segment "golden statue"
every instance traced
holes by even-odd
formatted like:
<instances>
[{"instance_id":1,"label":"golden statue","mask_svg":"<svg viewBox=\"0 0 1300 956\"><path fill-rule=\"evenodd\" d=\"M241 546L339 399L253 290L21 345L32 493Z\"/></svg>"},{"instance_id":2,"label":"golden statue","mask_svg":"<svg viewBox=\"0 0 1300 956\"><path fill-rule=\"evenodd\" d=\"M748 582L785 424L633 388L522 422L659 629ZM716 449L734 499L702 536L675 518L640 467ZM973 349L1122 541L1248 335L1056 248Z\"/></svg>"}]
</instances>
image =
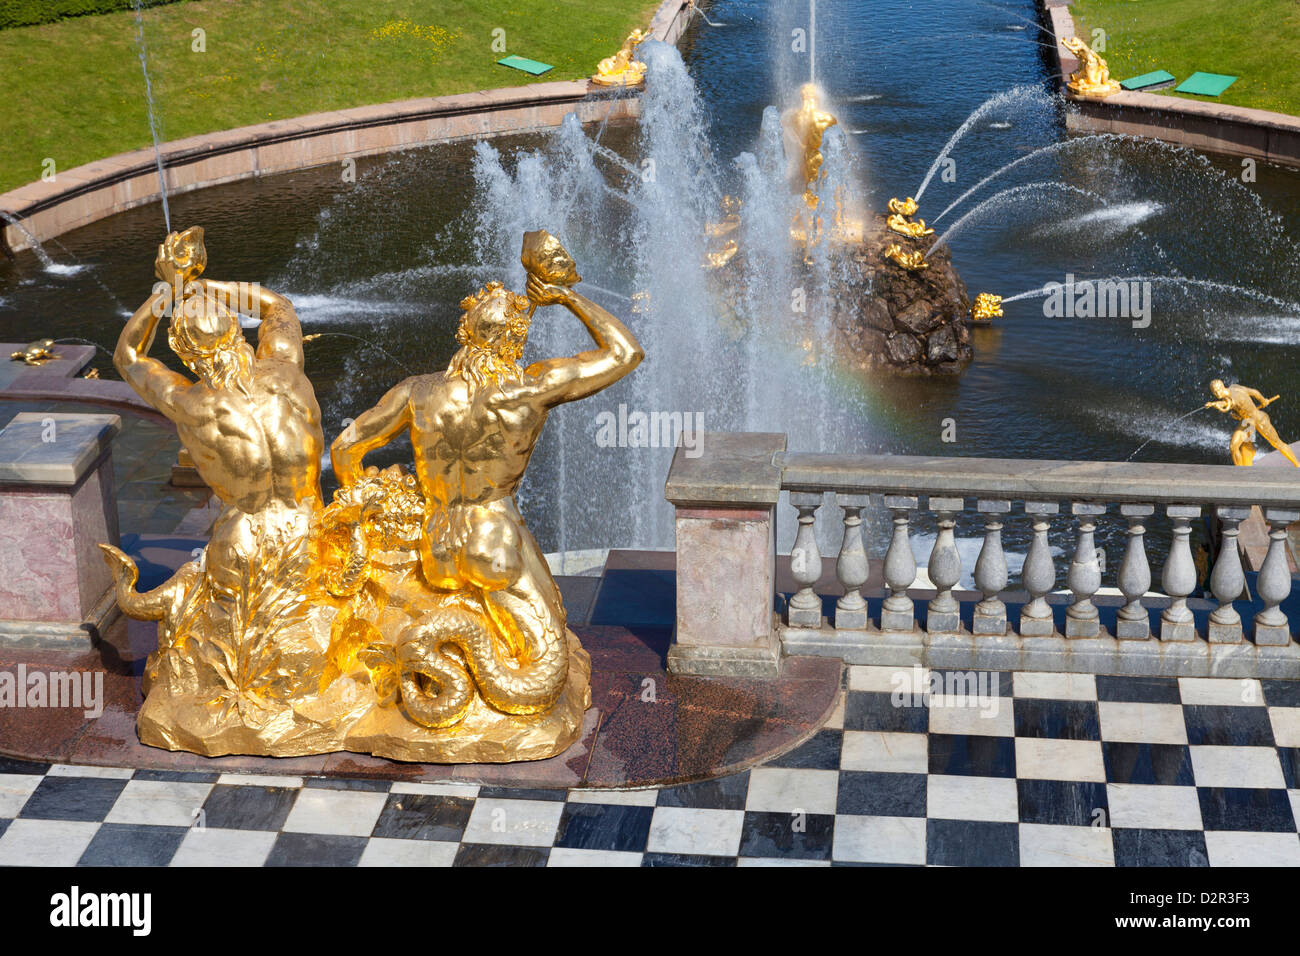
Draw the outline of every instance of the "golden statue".
<instances>
[{"instance_id":1,"label":"golden statue","mask_svg":"<svg viewBox=\"0 0 1300 956\"><path fill-rule=\"evenodd\" d=\"M990 322L994 318L1003 316L1002 304L1002 297L991 293L978 293L972 307L972 322Z\"/></svg>"},{"instance_id":2,"label":"golden statue","mask_svg":"<svg viewBox=\"0 0 1300 956\"><path fill-rule=\"evenodd\" d=\"M889 245L883 252L883 256L908 271L921 271L929 268L929 264L925 261L923 251L917 250L906 254L897 243Z\"/></svg>"},{"instance_id":3,"label":"golden statue","mask_svg":"<svg viewBox=\"0 0 1300 956\"><path fill-rule=\"evenodd\" d=\"M603 86L632 86L643 83L647 67L645 63L633 60L636 46L648 37L648 33L636 28L628 35L619 51L615 55L599 60L597 72L590 78L593 83Z\"/></svg>"},{"instance_id":4,"label":"golden statue","mask_svg":"<svg viewBox=\"0 0 1300 956\"><path fill-rule=\"evenodd\" d=\"M11 360L20 360L31 366L40 366L46 361L59 358L53 351L55 343L53 339L46 338L29 343L24 349L11 353Z\"/></svg>"},{"instance_id":5,"label":"golden statue","mask_svg":"<svg viewBox=\"0 0 1300 956\"><path fill-rule=\"evenodd\" d=\"M114 359L125 380L173 421L200 474L224 505L206 549L161 586L141 595L133 589L139 574L129 557L104 544L124 612L159 622L159 648L148 661L139 732L144 743L214 756L237 753L283 756L344 750L426 762L497 762L555 756L578 739L589 700L590 659L567 627L558 588L513 499L550 407L599 391L633 369L643 356L634 338L616 319L567 287L579 281L571 258L548 233L525 237L528 298L491 284L463 301L458 350L446 371L405 380L343 432L330 449L341 488L325 507L318 488L323 442L317 404L303 369L301 328L289 300L262 289L257 349L245 343L237 316L219 302L226 284L190 278L172 316L168 341L199 381L193 382L146 355L164 307L157 292L126 324ZM533 308L561 302L584 322L598 345L593 351L518 367ZM203 268L202 230L168 236L155 269L169 284ZM415 475L399 466L363 469L364 454L407 429L415 448Z\"/></svg>"},{"instance_id":6,"label":"golden statue","mask_svg":"<svg viewBox=\"0 0 1300 956\"><path fill-rule=\"evenodd\" d=\"M1062 45L1077 57L1080 63L1080 68L1072 74L1067 84L1068 89L1080 95L1095 97L1105 97L1120 92L1122 88L1119 83L1111 79L1106 61L1098 55L1079 37L1068 37L1061 40Z\"/></svg>"},{"instance_id":7,"label":"golden statue","mask_svg":"<svg viewBox=\"0 0 1300 956\"><path fill-rule=\"evenodd\" d=\"M910 197L904 202L894 198L889 201L888 206L890 213L886 221L889 228L898 233L913 238L918 238L935 233L932 228L927 228L924 220L911 221L918 208L915 200Z\"/></svg>"},{"instance_id":8,"label":"golden statue","mask_svg":"<svg viewBox=\"0 0 1300 956\"><path fill-rule=\"evenodd\" d=\"M1240 422L1232 436L1230 447L1231 456L1235 465L1248 466L1252 464L1256 453L1254 441L1256 434L1261 435L1288 460L1296 467L1300 467L1300 463L1287 445L1278 435L1268 415L1262 409L1278 399L1278 395L1266 399L1258 390L1240 385L1226 386L1222 380L1216 379L1210 383L1210 390L1217 400L1206 402L1204 407L1215 409L1233 416Z\"/></svg>"},{"instance_id":9,"label":"golden statue","mask_svg":"<svg viewBox=\"0 0 1300 956\"><path fill-rule=\"evenodd\" d=\"M801 105L799 109L787 111L782 120L783 126L802 152L800 171L803 198L810 210L818 206L818 199L813 190L821 174L823 159L821 149L825 131L838 123L837 117L820 109L818 105L818 87L811 82L801 86Z\"/></svg>"},{"instance_id":10,"label":"golden statue","mask_svg":"<svg viewBox=\"0 0 1300 956\"><path fill-rule=\"evenodd\" d=\"M888 203L888 208L891 213L902 217L909 220L918 210L918 204L914 198L909 197L905 200L900 200L896 198L891 198Z\"/></svg>"}]
</instances>

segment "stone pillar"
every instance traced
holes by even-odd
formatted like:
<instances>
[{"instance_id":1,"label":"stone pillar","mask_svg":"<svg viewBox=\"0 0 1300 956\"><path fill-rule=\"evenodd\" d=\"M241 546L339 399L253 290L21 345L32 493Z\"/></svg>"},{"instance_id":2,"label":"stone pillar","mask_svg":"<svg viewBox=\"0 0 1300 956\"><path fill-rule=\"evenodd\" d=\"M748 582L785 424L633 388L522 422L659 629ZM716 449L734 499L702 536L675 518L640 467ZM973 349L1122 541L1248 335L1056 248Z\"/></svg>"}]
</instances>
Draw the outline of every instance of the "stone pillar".
<instances>
[{"instance_id":1,"label":"stone pillar","mask_svg":"<svg viewBox=\"0 0 1300 956\"><path fill-rule=\"evenodd\" d=\"M786 435L770 433L704 433L696 457L688 457L683 447L676 450L664 492L676 510L676 628L668 656L669 672L707 676L778 676L780 668L780 647L774 622L775 570L775 507L780 496L782 468L779 460L786 447Z\"/></svg>"},{"instance_id":2,"label":"stone pillar","mask_svg":"<svg viewBox=\"0 0 1300 956\"><path fill-rule=\"evenodd\" d=\"M116 612L110 574L97 543L119 543L111 453L112 438L121 430L117 415L28 412L18 414L0 433L0 644L85 651Z\"/></svg>"}]
</instances>

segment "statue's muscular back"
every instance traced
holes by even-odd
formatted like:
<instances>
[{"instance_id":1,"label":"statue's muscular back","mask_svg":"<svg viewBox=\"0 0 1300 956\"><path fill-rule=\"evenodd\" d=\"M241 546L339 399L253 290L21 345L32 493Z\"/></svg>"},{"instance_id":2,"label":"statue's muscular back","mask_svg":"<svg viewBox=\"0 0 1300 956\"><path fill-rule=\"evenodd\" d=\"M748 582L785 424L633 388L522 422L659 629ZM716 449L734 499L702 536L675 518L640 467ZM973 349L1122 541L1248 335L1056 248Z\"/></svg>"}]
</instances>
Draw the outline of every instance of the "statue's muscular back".
<instances>
[{"instance_id":1,"label":"statue's muscular back","mask_svg":"<svg viewBox=\"0 0 1300 956\"><path fill-rule=\"evenodd\" d=\"M441 373L418 377L410 391L411 434L418 478L426 498L447 507L482 504L514 495L548 415L546 407L524 399L513 385L472 387L459 376Z\"/></svg>"},{"instance_id":2,"label":"statue's muscular back","mask_svg":"<svg viewBox=\"0 0 1300 956\"><path fill-rule=\"evenodd\" d=\"M324 447L320 411L311 384L300 368L288 361L268 357L254 361L247 395L233 387L215 390L200 382L185 391L182 415L177 422L179 436L192 455L200 475L225 503L252 515L276 501L291 506L319 499L320 462Z\"/></svg>"}]
</instances>

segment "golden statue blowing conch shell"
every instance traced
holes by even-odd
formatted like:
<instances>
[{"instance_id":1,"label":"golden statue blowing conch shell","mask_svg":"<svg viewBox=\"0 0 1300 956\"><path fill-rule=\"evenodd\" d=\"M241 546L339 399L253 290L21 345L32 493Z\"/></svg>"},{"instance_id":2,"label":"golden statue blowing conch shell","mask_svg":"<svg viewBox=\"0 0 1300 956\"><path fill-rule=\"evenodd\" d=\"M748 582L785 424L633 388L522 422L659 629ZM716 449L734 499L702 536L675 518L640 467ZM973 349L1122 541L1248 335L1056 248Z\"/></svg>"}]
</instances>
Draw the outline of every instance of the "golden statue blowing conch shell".
<instances>
[{"instance_id":1,"label":"golden statue blowing conch shell","mask_svg":"<svg viewBox=\"0 0 1300 956\"><path fill-rule=\"evenodd\" d=\"M1287 444L1280 438L1268 414L1261 410L1281 397L1266 398L1258 390L1237 384L1227 386L1222 380L1216 379L1210 383L1210 390L1216 399L1205 403L1205 408L1213 408L1233 416L1240 422L1231 437L1230 454L1235 465L1252 466L1256 451L1254 441L1255 435L1261 435L1288 460L1296 467L1300 467L1300 463Z\"/></svg>"},{"instance_id":2,"label":"golden statue blowing conch shell","mask_svg":"<svg viewBox=\"0 0 1300 956\"><path fill-rule=\"evenodd\" d=\"M492 282L463 301L456 352L446 370L407 378L344 430L329 449L341 487L327 507L321 498L320 473L324 445L319 408L303 367L302 331L291 302L274 292L198 278L206 262L201 228L167 236L154 267L163 284L126 323L114 360L125 381L173 421L199 472L223 505L206 548L161 586L137 593L138 569L121 550L102 544L116 580L118 602L129 616L159 622L159 645L148 661L138 729L145 744L215 756L233 753L285 756L346 750L424 762L496 762L551 757L577 740L590 699L590 659L566 624L560 593L513 498L551 408L596 393L629 373L644 357L636 338L617 319L570 288L580 280L569 253L545 231L526 234L522 259L529 274L526 297ZM561 303L581 321L596 343L590 352L519 366L534 309ZM364 468L364 455L407 432L414 448L415 470ZM197 382L147 356L161 317L169 311L169 342ZM245 342L234 301L261 316L256 349Z\"/></svg>"},{"instance_id":3,"label":"golden statue blowing conch shell","mask_svg":"<svg viewBox=\"0 0 1300 956\"><path fill-rule=\"evenodd\" d=\"M1080 95L1095 97L1106 97L1120 92L1122 88L1119 83L1111 79L1106 61L1095 52L1079 37L1061 38L1061 44L1078 58L1081 67L1072 74L1066 88Z\"/></svg>"}]
</instances>

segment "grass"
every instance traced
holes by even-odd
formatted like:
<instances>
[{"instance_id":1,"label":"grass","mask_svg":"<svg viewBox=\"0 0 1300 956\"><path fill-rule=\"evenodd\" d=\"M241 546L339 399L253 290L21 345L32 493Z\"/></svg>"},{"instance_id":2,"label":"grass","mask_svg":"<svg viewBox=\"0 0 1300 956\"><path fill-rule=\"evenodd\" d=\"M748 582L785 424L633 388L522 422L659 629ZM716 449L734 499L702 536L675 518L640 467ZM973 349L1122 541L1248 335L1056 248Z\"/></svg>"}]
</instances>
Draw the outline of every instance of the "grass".
<instances>
[{"instance_id":1,"label":"grass","mask_svg":"<svg viewBox=\"0 0 1300 956\"><path fill-rule=\"evenodd\" d=\"M1074 9L1079 35L1091 43L1093 29L1102 28L1107 32L1106 51L1101 54L1108 62L1112 78L1121 80L1162 68L1174 74L1180 83L1197 70L1239 76L1238 81L1214 101L1295 115L1300 113L1300 73L1295 64L1300 51L1300 4L1293 0L1075 0ZM1207 98L1167 91L1162 94L1202 100Z\"/></svg>"},{"instance_id":2,"label":"grass","mask_svg":"<svg viewBox=\"0 0 1300 956\"><path fill-rule=\"evenodd\" d=\"M319 0L197 0L143 11L144 33L162 141L309 113L398 100L589 76L601 58L613 54L633 27L646 27L657 0ZM0 193L38 179L48 157L60 172L90 161L152 144L139 56L135 13L123 12L0 31L0 166ZM509 53L553 64L555 68L539 78L495 64ZM206 52L194 52L192 30L203 29ZM493 50L494 30L504 30L505 51Z\"/></svg>"}]
</instances>

